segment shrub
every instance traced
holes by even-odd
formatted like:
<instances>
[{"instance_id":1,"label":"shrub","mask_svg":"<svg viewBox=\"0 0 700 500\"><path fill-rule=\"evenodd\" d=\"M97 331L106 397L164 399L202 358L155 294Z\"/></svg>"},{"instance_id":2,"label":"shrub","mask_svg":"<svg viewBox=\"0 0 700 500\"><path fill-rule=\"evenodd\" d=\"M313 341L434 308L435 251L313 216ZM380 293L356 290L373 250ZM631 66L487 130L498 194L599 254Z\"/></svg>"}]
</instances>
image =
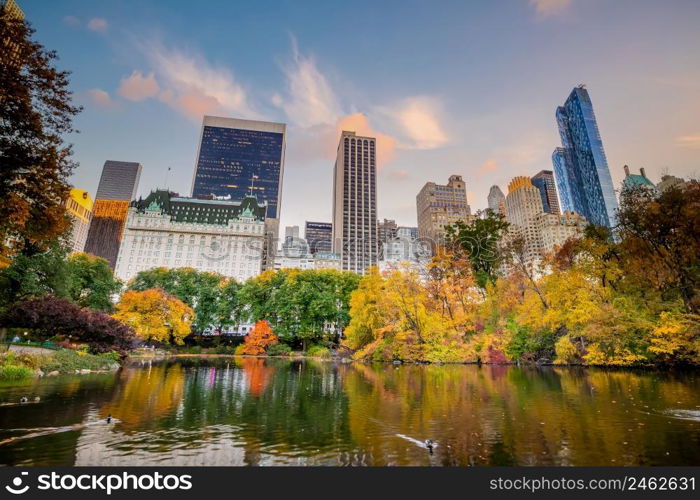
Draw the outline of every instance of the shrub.
<instances>
[{"instance_id":1,"label":"shrub","mask_svg":"<svg viewBox=\"0 0 700 500\"><path fill-rule=\"evenodd\" d=\"M270 346L265 353L270 356L289 356L292 350L290 346L281 343Z\"/></svg>"},{"instance_id":2,"label":"shrub","mask_svg":"<svg viewBox=\"0 0 700 500\"><path fill-rule=\"evenodd\" d=\"M237 355L242 355L246 354L245 351L245 344L239 344L235 349L234 354Z\"/></svg>"},{"instance_id":3,"label":"shrub","mask_svg":"<svg viewBox=\"0 0 700 500\"><path fill-rule=\"evenodd\" d=\"M99 355L94 355L86 353L82 355L75 351L69 350L57 351L53 356L48 356L44 357L41 367L42 371L46 372L57 371L61 373L71 373L81 369L96 370L109 370L114 368L116 363L113 354Z\"/></svg>"},{"instance_id":4,"label":"shrub","mask_svg":"<svg viewBox=\"0 0 700 500\"><path fill-rule=\"evenodd\" d=\"M235 350L233 346L225 345L217 345L212 351L216 354L233 354Z\"/></svg>"},{"instance_id":5,"label":"shrub","mask_svg":"<svg viewBox=\"0 0 700 500\"><path fill-rule=\"evenodd\" d=\"M319 345L312 345L306 352L306 356L311 357L315 357L326 358L331 356L330 350L326 347Z\"/></svg>"},{"instance_id":6,"label":"shrub","mask_svg":"<svg viewBox=\"0 0 700 500\"><path fill-rule=\"evenodd\" d=\"M43 338L58 337L62 340L69 335L74 339L87 345L91 353L98 353L116 351L123 355L134 346L135 334L131 328L104 313L81 307L67 300L49 296L40 298L16 303L9 307L0 318L0 326L25 328L30 329Z\"/></svg>"},{"instance_id":7,"label":"shrub","mask_svg":"<svg viewBox=\"0 0 700 500\"><path fill-rule=\"evenodd\" d=\"M22 365L6 364L1 366L0 367L0 380L18 380L24 378L30 377L35 373L30 367Z\"/></svg>"}]
</instances>

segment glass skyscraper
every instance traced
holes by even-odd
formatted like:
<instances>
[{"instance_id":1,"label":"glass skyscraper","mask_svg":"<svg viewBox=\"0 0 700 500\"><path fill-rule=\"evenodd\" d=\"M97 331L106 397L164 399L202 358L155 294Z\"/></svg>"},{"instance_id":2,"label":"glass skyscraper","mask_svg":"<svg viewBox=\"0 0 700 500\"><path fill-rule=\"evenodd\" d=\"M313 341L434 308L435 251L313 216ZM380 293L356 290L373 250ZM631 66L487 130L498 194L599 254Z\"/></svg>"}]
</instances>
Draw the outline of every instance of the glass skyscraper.
<instances>
[{"instance_id":1,"label":"glass skyscraper","mask_svg":"<svg viewBox=\"0 0 700 500\"><path fill-rule=\"evenodd\" d=\"M286 124L205 116L204 118L192 190L192 197L203 197L212 195L220 197L230 197L234 201L242 201L251 189L260 202L267 202L267 219L279 219L280 202L284 161Z\"/></svg>"},{"instance_id":2,"label":"glass skyscraper","mask_svg":"<svg viewBox=\"0 0 700 500\"><path fill-rule=\"evenodd\" d=\"M589 222L603 226L615 226L617 203L612 181L590 97L584 86L577 86L571 93L563 106L557 107L556 116L563 148L556 148L552 157L556 181L563 209L573 211L585 217Z\"/></svg>"},{"instance_id":3,"label":"glass skyscraper","mask_svg":"<svg viewBox=\"0 0 700 500\"><path fill-rule=\"evenodd\" d=\"M531 179L532 184L539 189L542 200L544 212L556 214L559 214L559 204L555 184L554 176L552 170L542 170L535 175Z\"/></svg>"}]
</instances>

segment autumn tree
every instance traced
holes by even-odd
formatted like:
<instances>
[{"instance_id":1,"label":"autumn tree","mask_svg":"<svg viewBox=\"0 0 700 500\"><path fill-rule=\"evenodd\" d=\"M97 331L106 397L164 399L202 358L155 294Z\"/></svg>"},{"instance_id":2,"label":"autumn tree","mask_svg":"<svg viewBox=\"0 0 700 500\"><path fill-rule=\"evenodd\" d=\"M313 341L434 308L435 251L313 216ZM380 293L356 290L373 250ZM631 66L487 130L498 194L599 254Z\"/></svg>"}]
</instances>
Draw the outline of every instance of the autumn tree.
<instances>
[{"instance_id":1,"label":"autumn tree","mask_svg":"<svg viewBox=\"0 0 700 500\"><path fill-rule=\"evenodd\" d=\"M0 178L0 239L0 266L7 266L12 258L19 253L31 254L44 251L49 243L68 229L70 222L66 216L64 203L69 193L68 177L76 165L71 156L71 146L64 143L63 137L73 132L72 118L82 109L73 105L67 72L56 69L54 65L58 55L53 51L49 51L33 39L34 31L26 21L15 19L1 11L0 16L0 41L4 41L0 51Z\"/></svg>"},{"instance_id":2,"label":"autumn tree","mask_svg":"<svg viewBox=\"0 0 700 500\"><path fill-rule=\"evenodd\" d=\"M194 314L193 309L177 298L159 289L150 289L142 291L128 291L123 294L113 317L132 327L140 338L146 341L151 341L182 345L185 337L190 334L192 321Z\"/></svg>"},{"instance_id":3,"label":"autumn tree","mask_svg":"<svg viewBox=\"0 0 700 500\"><path fill-rule=\"evenodd\" d=\"M270 346L278 343L278 338L273 332L268 322L264 320L259 320L245 338L244 344L241 353L248 355L261 355L265 353L266 349Z\"/></svg>"},{"instance_id":4,"label":"autumn tree","mask_svg":"<svg viewBox=\"0 0 700 500\"><path fill-rule=\"evenodd\" d=\"M618 218L618 227L622 241L621 246L631 265L627 270L639 277L639 283L651 283L668 298L675 295L681 299L687 312L696 314L700 312L700 182L692 181L683 187L675 187L657 195L651 190L640 188L627 192L622 198Z\"/></svg>"},{"instance_id":5,"label":"autumn tree","mask_svg":"<svg viewBox=\"0 0 700 500\"><path fill-rule=\"evenodd\" d=\"M129 290L142 291L154 288L158 288L177 298L189 306L194 310L193 328L199 332L210 327L222 327L234 324L240 319L240 304L236 296L240 285L235 281L213 272L199 271L189 267L177 268L166 268L162 267L139 272L128 284Z\"/></svg>"}]
</instances>

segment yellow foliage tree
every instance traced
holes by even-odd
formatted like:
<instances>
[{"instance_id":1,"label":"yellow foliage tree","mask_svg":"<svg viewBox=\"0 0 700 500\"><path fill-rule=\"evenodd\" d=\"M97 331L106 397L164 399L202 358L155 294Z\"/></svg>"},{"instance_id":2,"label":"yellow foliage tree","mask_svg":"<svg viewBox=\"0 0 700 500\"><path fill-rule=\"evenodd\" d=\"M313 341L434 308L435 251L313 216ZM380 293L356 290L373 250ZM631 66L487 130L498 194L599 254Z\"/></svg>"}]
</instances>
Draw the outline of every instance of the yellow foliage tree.
<instances>
[{"instance_id":1,"label":"yellow foliage tree","mask_svg":"<svg viewBox=\"0 0 700 500\"><path fill-rule=\"evenodd\" d=\"M150 289L142 291L128 291L122 295L121 299L116 308L116 312L112 317L132 327L138 336L144 340L166 343L183 344L183 339L191 332L191 322L194 316L193 310L177 298L164 292L160 289Z\"/></svg>"}]
</instances>

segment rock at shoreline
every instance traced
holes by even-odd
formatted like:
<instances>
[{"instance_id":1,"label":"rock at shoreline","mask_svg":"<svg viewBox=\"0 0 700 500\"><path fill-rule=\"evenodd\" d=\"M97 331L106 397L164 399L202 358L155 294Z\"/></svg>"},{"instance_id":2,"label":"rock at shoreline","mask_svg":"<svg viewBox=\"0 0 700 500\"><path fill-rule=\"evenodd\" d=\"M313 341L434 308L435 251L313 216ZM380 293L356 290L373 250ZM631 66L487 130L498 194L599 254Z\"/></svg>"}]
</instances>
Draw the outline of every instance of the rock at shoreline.
<instances>
[{"instance_id":1,"label":"rock at shoreline","mask_svg":"<svg viewBox=\"0 0 700 500\"><path fill-rule=\"evenodd\" d=\"M51 377L60 375L59 371L55 370L50 372L45 376Z\"/></svg>"}]
</instances>

